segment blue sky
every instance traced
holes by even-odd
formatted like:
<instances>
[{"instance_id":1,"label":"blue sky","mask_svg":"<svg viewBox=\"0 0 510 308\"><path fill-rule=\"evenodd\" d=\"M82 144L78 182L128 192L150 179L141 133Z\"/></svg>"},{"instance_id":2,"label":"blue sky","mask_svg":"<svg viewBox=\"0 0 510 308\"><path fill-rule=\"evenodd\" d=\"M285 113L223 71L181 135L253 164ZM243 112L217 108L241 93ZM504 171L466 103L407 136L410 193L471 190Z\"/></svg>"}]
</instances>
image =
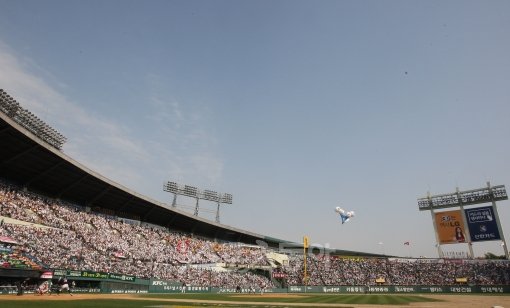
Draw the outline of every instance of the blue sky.
<instances>
[{"instance_id":1,"label":"blue sky","mask_svg":"<svg viewBox=\"0 0 510 308\"><path fill-rule=\"evenodd\" d=\"M222 207L221 223L266 235L296 241L308 234L312 243L342 249L409 256L437 256L430 213L417 211L417 199L428 193L437 194L483 187L486 183L510 185L509 149L510 79L510 3L506 1L99 1L54 1L0 0L0 86L25 106L68 138L63 151L78 161L121 184L160 201L171 203L171 195L162 191L163 182L170 181L233 194L234 205ZM497 203L506 237L510 239L510 210L508 201ZM355 210L358 216L343 226L332 209L337 206ZM473 245L477 256L489 251L499 254L504 253L498 242ZM214 204L203 203L201 216L214 220ZM467 251L466 245L446 245L444 251ZM194 205L194 201L183 197L177 200L181 205Z\"/></svg>"}]
</instances>

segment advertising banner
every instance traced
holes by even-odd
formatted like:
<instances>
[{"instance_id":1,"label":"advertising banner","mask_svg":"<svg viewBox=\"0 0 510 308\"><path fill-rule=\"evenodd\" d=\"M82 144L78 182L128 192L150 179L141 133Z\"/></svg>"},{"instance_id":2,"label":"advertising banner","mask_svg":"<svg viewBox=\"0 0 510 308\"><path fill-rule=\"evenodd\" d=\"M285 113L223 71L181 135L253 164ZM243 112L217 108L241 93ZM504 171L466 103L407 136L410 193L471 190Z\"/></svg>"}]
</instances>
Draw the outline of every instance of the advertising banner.
<instances>
[{"instance_id":1,"label":"advertising banner","mask_svg":"<svg viewBox=\"0 0 510 308\"><path fill-rule=\"evenodd\" d=\"M481 207L470 209L466 209L465 213L468 225L470 236L472 242L499 240L501 239L499 233L496 218L492 206L487 206L485 207Z\"/></svg>"},{"instance_id":2,"label":"advertising banner","mask_svg":"<svg viewBox=\"0 0 510 308\"><path fill-rule=\"evenodd\" d=\"M0 236L0 242L2 242L8 244L18 245L18 242L14 239L10 237L6 236Z\"/></svg>"},{"instance_id":3,"label":"advertising banner","mask_svg":"<svg viewBox=\"0 0 510 308\"><path fill-rule=\"evenodd\" d=\"M159 279L151 278L151 279L149 283L149 292L159 293L170 292L177 292L182 290L182 284L178 281L163 280Z\"/></svg>"},{"instance_id":4,"label":"advertising banner","mask_svg":"<svg viewBox=\"0 0 510 308\"><path fill-rule=\"evenodd\" d=\"M452 210L454 211L435 212L435 220L440 244L447 244L462 243L466 242L465 233L465 227L462 218L462 212L459 210Z\"/></svg>"},{"instance_id":5,"label":"advertising banner","mask_svg":"<svg viewBox=\"0 0 510 308\"><path fill-rule=\"evenodd\" d=\"M118 274L110 273L109 275L109 279L115 280L128 281L134 282L136 277L131 275Z\"/></svg>"},{"instance_id":6,"label":"advertising banner","mask_svg":"<svg viewBox=\"0 0 510 308\"><path fill-rule=\"evenodd\" d=\"M45 271L41 273L40 278L43 279L52 279L53 277L53 272L51 271Z\"/></svg>"},{"instance_id":7,"label":"advertising banner","mask_svg":"<svg viewBox=\"0 0 510 308\"><path fill-rule=\"evenodd\" d=\"M135 276L129 275L110 273L105 272L83 271L79 271L59 269L55 269L53 275L58 277L61 276L66 276L69 278L76 278L76 277L92 279L107 279L123 281L131 282L135 282L136 278Z\"/></svg>"},{"instance_id":8,"label":"advertising banner","mask_svg":"<svg viewBox=\"0 0 510 308\"><path fill-rule=\"evenodd\" d=\"M308 286L290 286L288 290L289 293L303 293L307 292L312 293L340 293L342 294L357 293L426 293L488 293L498 294L510 293L510 286L502 285L481 286L477 285L459 284L461 285L449 286L434 285L398 286L391 285L358 286L316 286L312 287Z\"/></svg>"}]
</instances>

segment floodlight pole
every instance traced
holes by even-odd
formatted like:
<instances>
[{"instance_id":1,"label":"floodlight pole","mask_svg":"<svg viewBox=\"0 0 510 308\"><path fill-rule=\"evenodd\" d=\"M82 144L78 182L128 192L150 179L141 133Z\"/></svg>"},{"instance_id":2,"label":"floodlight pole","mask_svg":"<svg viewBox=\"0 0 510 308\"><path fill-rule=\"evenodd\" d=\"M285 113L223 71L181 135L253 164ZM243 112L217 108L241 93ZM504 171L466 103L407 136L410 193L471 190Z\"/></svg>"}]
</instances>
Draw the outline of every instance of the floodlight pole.
<instances>
[{"instance_id":1,"label":"floodlight pole","mask_svg":"<svg viewBox=\"0 0 510 308\"><path fill-rule=\"evenodd\" d=\"M433 223L433 225L436 241L436 245L438 252L438 257L440 258L444 258L443 252L442 251L438 233L434 210L432 207L430 210ZM431 202L431 195L429 190L427 193L427 197L429 201L429 205Z\"/></svg>"},{"instance_id":2,"label":"floodlight pole","mask_svg":"<svg viewBox=\"0 0 510 308\"><path fill-rule=\"evenodd\" d=\"M172 203L172 207L175 208L176 208L176 205L177 195L175 192L174 195Z\"/></svg>"},{"instance_id":3,"label":"floodlight pole","mask_svg":"<svg viewBox=\"0 0 510 308\"><path fill-rule=\"evenodd\" d=\"M219 198L218 199L217 205L216 218L216 223L220 223L220 203L221 205Z\"/></svg>"},{"instance_id":4,"label":"floodlight pole","mask_svg":"<svg viewBox=\"0 0 510 308\"><path fill-rule=\"evenodd\" d=\"M199 199L197 196L196 200L196 204L194 214L196 216L198 216L199 212Z\"/></svg>"},{"instance_id":5,"label":"floodlight pole","mask_svg":"<svg viewBox=\"0 0 510 308\"><path fill-rule=\"evenodd\" d=\"M471 236L469 230L469 226L466 217L464 209L464 205L462 204L462 200L460 196L460 191L458 187L456 187L456 192L460 205L460 210L462 219L464 226L465 237L467 240L468 247L469 251L469 255L470 259L474 259L474 254L472 246Z\"/></svg>"},{"instance_id":6,"label":"floodlight pole","mask_svg":"<svg viewBox=\"0 0 510 308\"><path fill-rule=\"evenodd\" d=\"M308 285L307 262L307 250L309 246L309 240L308 236L304 236L303 239L303 262L304 266L303 271L303 281L306 287ZM307 288L305 287L305 293Z\"/></svg>"},{"instance_id":7,"label":"floodlight pole","mask_svg":"<svg viewBox=\"0 0 510 308\"><path fill-rule=\"evenodd\" d=\"M510 259L506 242L503 231L501 225L498 212L497 210L496 203L492 197L492 203L497 226L499 234L500 234L504 251L506 260L507 259ZM487 186L491 195L492 195L492 189L490 185L490 183L488 180L487 185Z\"/></svg>"}]
</instances>

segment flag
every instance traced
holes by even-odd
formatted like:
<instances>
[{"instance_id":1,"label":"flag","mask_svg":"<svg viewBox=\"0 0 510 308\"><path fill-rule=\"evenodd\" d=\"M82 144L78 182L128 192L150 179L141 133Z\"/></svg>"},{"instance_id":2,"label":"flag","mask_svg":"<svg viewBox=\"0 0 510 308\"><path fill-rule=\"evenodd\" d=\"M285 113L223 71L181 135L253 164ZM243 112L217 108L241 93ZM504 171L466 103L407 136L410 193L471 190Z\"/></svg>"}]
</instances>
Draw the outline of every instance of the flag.
<instances>
[{"instance_id":1,"label":"flag","mask_svg":"<svg viewBox=\"0 0 510 308\"><path fill-rule=\"evenodd\" d=\"M403 243L405 244L403 245L408 245L409 247L410 243L411 242L407 241Z\"/></svg>"}]
</instances>

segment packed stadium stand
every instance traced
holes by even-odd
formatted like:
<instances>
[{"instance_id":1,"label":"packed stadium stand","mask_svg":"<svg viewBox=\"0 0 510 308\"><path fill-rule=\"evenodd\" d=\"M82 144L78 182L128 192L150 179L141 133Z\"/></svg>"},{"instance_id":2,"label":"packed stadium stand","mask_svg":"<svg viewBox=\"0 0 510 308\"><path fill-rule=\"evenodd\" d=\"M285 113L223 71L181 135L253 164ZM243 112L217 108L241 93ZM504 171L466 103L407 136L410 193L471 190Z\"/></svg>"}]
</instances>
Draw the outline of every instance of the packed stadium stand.
<instances>
[{"instance_id":1,"label":"packed stadium stand","mask_svg":"<svg viewBox=\"0 0 510 308\"><path fill-rule=\"evenodd\" d=\"M100 272L113 272L148 278L153 277L179 281L188 285L234 287L238 285L245 287L256 285L275 286L269 275L257 275L245 270L233 270L228 268L247 268L282 272L286 284L297 285L303 284L302 277L303 260L301 254L291 254L287 267L281 264L270 266L267 256L273 249L239 243L221 242L184 233L133 222L128 223L120 218L99 213L87 212L82 208L39 196L2 183L0 187L0 216L11 218L23 223L3 223L0 229L0 238L9 238L17 244L6 245L1 257L13 267L49 268L84 269ZM414 284L437 285L451 285L457 283L456 279L462 277L475 284L510 284L510 263L505 261L420 259L343 257L321 253L317 256L310 254L310 276L309 285L362 285L379 284L406 285ZM25 256L35 256L34 261Z\"/></svg>"}]
</instances>

